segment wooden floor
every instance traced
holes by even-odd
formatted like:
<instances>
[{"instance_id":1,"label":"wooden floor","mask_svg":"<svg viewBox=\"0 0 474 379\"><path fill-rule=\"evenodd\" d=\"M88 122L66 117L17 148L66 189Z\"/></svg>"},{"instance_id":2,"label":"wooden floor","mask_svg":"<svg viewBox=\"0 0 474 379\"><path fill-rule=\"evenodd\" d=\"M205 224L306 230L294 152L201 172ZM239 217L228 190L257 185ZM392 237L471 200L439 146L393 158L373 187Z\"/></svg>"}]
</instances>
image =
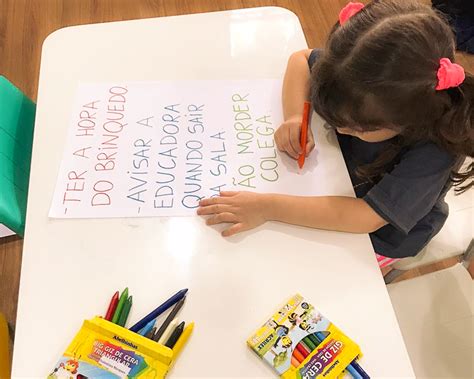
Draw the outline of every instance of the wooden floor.
<instances>
[{"instance_id":1,"label":"wooden floor","mask_svg":"<svg viewBox=\"0 0 474 379\"><path fill-rule=\"evenodd\" d=\"M336 20L341 7L346 4L347 0L132 0L0 0L0 74L5 76L19 87L29 97L36 100L42 43L47 36L57 29L72 25L185 14L228 10L242 8L264 6L281 6L291 10L300 18L309 47L322 47L329 31ZM0 312L4 313L12 326L15 322L22 249L22 240L15 237L4 239L0 244ZM474 59L461 56L459 60L474 73ZM443 268L453 262L439 264L423 270L423 272ZM416 271L407 275L419 275ZM430 0L420 0L426 3Z\"/></svg>"}]
</instances>

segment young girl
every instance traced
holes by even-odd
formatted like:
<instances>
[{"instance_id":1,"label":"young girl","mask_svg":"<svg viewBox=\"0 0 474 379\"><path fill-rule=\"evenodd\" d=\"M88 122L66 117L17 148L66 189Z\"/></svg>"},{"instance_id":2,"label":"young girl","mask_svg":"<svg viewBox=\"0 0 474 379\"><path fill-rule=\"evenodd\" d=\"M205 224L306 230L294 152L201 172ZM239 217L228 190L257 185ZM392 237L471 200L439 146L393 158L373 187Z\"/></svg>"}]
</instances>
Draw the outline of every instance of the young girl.
<instances>
[{"instance_id":1,"label":"young girl","mask_svg":"<svg viewBox=\"0 0 474 379\"><path fill-rule=\"evenodd\" d=\"M270 220L322 229L359 233L369 233L380 267L386 266L399 258L416 255L442 227L447 217L448 208L444 200L446 192L453 183L462 191L473 186L474 165L472 161L462 173L459 166L466 156L474 156L473 108L474 104L474 77L465 73L462 67L453 63L455 48L452 31L442 18L429 7L407 0L380 0L367 5L351 3L343 9L324 50L307 50L294 53L289 60L283 87L283 102L284 122L274 135L278 149L296 159L301 152L299 140L304 100L310 99L314 109L336 132L357 198L336 196L306 197L244 192L223 192L220 197L201 200L198 215L210 215L206 224L228 223L233 224L221 234L228 236L254 228ZM314 148L313 136L309 131L306 155Z\"/></svg>"}]
</instances>

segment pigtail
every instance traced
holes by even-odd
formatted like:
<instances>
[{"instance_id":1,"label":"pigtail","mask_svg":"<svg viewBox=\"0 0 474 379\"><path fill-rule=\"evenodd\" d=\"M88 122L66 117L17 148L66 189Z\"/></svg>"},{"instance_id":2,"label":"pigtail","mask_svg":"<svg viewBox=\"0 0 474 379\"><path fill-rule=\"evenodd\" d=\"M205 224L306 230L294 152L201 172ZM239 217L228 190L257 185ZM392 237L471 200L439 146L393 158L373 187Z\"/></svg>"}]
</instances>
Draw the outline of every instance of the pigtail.
<instances>
[{"instance_id":1,"label":"pigtail","mask_svg":"<svg viewBox=\"0 0 474 379\"><path fill-rule=\"evenodd\" d=\"M472 158L474 157L474 76L466 72L466 77L462 84L455 88L448 89L447 92L451 100L451 105L444 114L437 124L434 130L436 134L434 140L441 144L447 150L459 157L459 164L456 165L451 174L451 180L455 187L456 193L461 193L473 187L474 165ZM467 159L465 164L460 166L466 157Z\"/></svg>"}]
</instances>

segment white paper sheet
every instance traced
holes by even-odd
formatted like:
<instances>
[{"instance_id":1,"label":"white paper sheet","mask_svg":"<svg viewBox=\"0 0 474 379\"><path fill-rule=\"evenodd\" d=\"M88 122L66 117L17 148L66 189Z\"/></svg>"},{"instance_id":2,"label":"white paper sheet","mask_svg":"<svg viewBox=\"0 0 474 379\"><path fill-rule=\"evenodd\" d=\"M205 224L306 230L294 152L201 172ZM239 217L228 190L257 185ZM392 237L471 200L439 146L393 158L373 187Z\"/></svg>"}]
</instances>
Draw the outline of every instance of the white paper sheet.
<instances>
[{"instance_id":1,"label":"white paper sheet","mask_svg":"<svg viewBox=\"0 0 474 379\"><path fill-rule=\"evenodd\" d=\"M281 92L282 80L263 80L134 82L110 84L81 84L79 87L49 217L61 218L141 217L150 216L182 216L195 214L199 199L217 195L223 190L247 190L261 192L276 192L301 195L313 195L318 193L318 185L313 175L301 175L295 161L279 153L274 143L273 134L282 121ZM314 155L305 162L305 171L311 171L316 165Z\"/></svg>"}]
</instances>

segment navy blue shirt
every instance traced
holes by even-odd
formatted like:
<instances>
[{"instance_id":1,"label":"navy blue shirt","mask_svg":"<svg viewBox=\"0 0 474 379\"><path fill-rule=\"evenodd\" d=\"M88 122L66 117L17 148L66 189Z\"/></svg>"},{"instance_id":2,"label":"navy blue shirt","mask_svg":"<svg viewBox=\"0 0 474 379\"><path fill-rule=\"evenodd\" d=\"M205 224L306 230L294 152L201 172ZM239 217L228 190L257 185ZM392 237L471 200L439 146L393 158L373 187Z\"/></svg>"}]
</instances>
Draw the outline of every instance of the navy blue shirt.
<instances>
[{"instance_id":1,"label":"navy blue shirt","mask_svg":"<svg viewBox=\"0 0 474 379\"><path fill-rule=\"evenodd\" d=\"M455 157L434 144L429 142L419 143L403 150L397 160L397 164L376 183L362 179L356 175L355 171L358 166L373 162L382 150L390 144L390 140L373 143L366 142L356 137L337 133L337 137L345 160L357 198L363 198L388 224L369 235L376 253L387 257L396 258L415 256L439 231L444 224L448 214L448 207L444 200L445 195L450 186L449 175L456 161ZM314 49L309 57L309 64L311 68L317 58L322 54L322 50Z\"/></svg>"}]
</instances>

